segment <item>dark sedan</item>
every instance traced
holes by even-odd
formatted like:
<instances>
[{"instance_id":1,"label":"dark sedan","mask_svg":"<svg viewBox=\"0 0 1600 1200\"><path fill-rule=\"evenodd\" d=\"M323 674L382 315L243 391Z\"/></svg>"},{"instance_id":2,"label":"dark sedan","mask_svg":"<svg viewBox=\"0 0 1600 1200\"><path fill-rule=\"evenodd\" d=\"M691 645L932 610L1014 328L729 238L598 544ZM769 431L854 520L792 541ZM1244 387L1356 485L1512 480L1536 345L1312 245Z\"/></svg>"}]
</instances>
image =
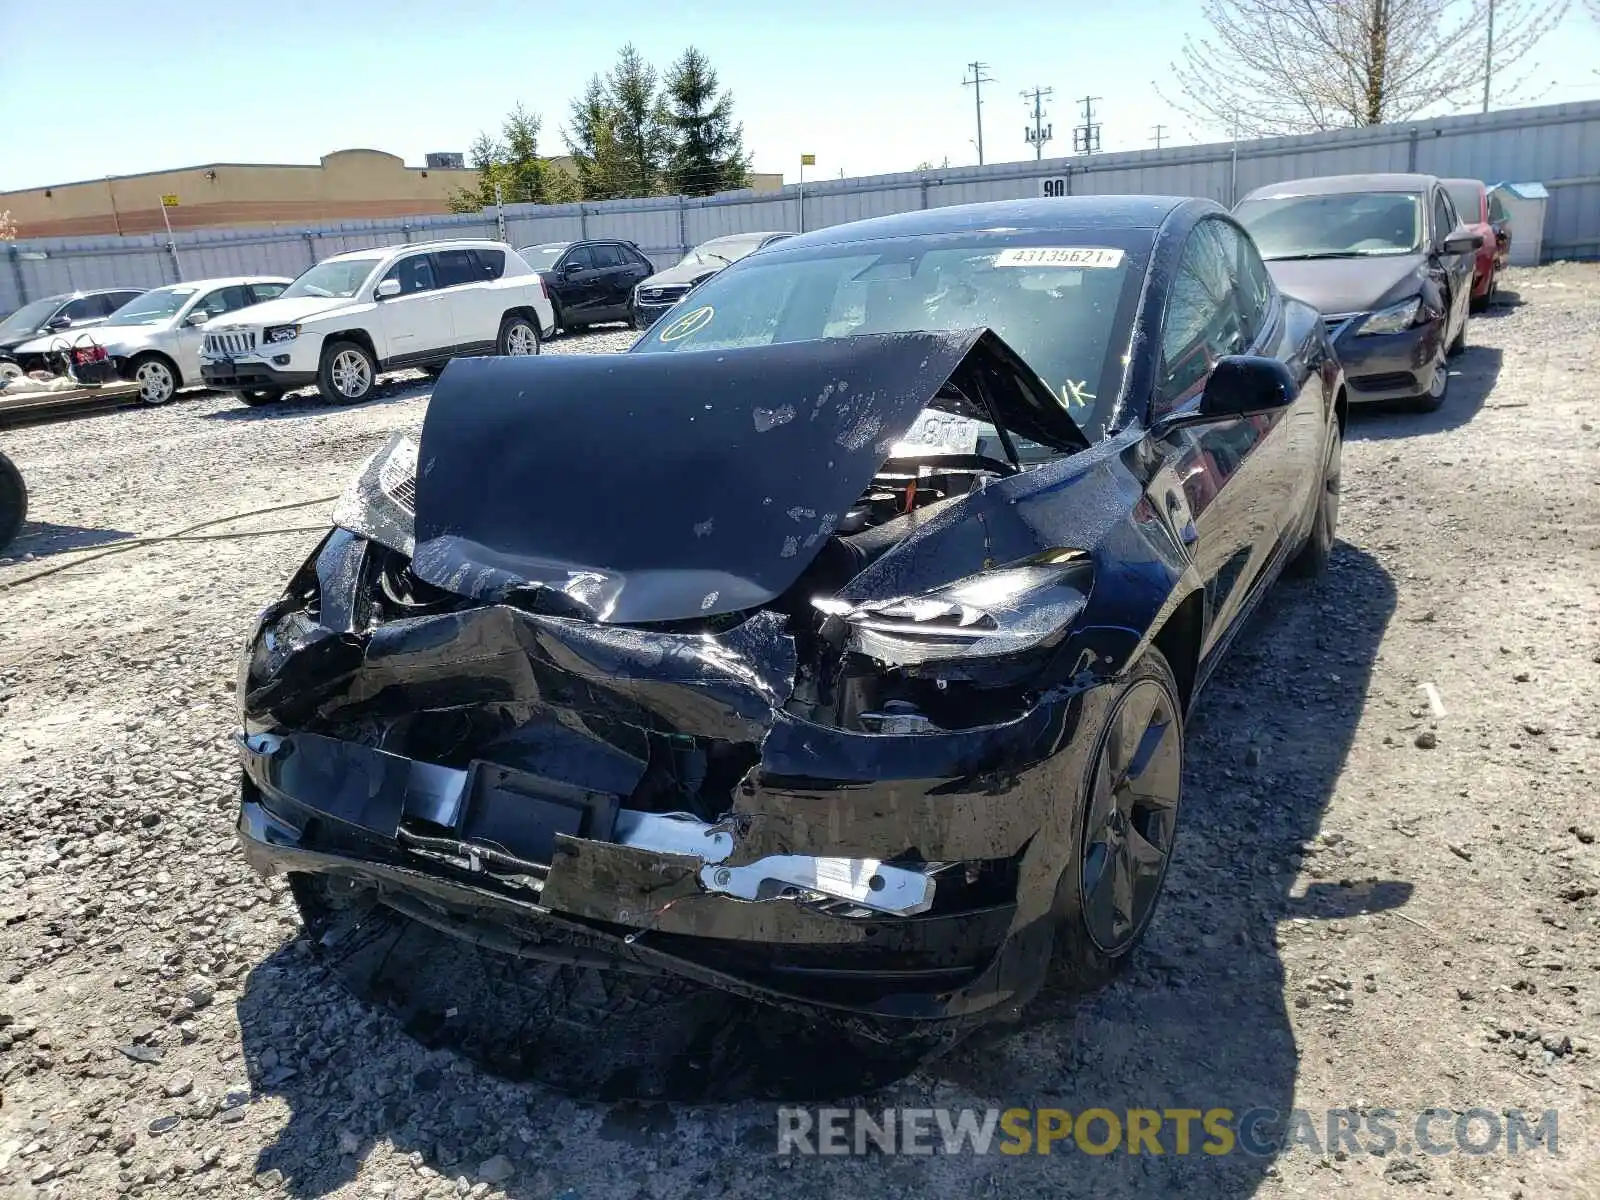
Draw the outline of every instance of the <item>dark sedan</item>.
<instances>
[{"instance_id":1,"label":"dark sedan","mask_svg":"<svg viewBox=\"0 0 1600 1200\"><path fill-rule=\"evenodd\" d=\"M692 291L724 268L758 250L794 235L786 232L769 231L733 234L709 240L694 248L673 266L646 279L636 287L633 300L633 324L636 329L646 329Z\"/></svg>"},{"instance_id":2,"label":"dark sedan","mask_svg":"<svg viewBox=\"0 0 1600 1200\"><path fill-rule=\"evenodd\" d=\"M0 360L16 361L20 370L32 370L44 365L41 356L32 355L25 361L18 360L14 353L17 347L41 337L58 334L70 341L78 330L92 327L101 323L121 306L143 294L143 289L124 288L69 292L42 298L25 305L0 322Z\"/></svg>"},{"instance_id":3,"label":"dark sedan","mask_svg":"<svg viewBox=\"0 0 1600 1200\"><path fill-rule=\"evenodd\" d=\"M1154 915L1179 823L1185 719L1211 672L1279 572L1317 573L1334 543L1346 392L1318 312L1277 290L1246 234L1213 202L1157 197L1085 197L931 209L803 234L723 270L625 354L456 361L438 384L417 446L397 435L352 484L329 532L258 622L240 664L243 849L258 870L287 873L314 939L378 907L590 978L564 989L574 1021L547 1034L561 1039L605 1007L646 1004L674 976L815 1013L878 1036L938 1039L1035 992L1053 963L1064 982L1087 987L1126 962Z\"/></svg>"},{"instance_id":4,"label":"dark sedan","mask_svg":"<svg viewBox=\"0 0 1600 1200\"><path fill-rule=\"evenodd\" d=\"M1290 180L1252 191L1235 207L1235 216L1252 235L1280 289L1321 309L1347 375L1352 402L1403 400L1425 410L1437 409L1445 401L1449 379L1446 358L1464 349L1476 252L1482 239L1462 226L1445 186L1431 175L1371 174Z\"/></svg>"},{"instance_id":5,"label":"dark sedan","mask_svg":"<svg viewBox=\"0 0 1600 1200\"><path fill-rule=\"evenodd\" d=\"M519 253L544 280L551 298L557 326L571 333L597 323L631 320L634 288L654 272L655 267L634 242L614 239L593 239L584 241L547 243L520 248Z\"/></svg>"}]
</instances>

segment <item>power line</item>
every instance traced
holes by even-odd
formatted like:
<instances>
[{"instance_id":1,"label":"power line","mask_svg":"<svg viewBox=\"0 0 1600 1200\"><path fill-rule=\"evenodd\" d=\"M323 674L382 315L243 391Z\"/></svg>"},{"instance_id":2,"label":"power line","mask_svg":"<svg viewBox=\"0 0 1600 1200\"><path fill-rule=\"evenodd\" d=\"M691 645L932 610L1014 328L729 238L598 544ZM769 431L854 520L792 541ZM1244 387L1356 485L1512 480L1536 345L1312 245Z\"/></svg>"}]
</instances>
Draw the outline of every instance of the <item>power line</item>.
<instances>
[{"instance_id":1,"label":"power line","mask_svg":"<svg viewBox=\"0 0 1600 1200\"><path fill-rule=\"evenodd\" d=\"M1161 149L1163 137L1164 132L1167 127L1162 124L1158 124L1153 127L1153 134L1156 149Z\"/></svg>"},{"instance_id":2,"label":"power line","mask_svg":"<svg viewBox=\"0 0 1600 1200\"><path fill-rule=\"evenodd\" d=\"M1074 151L1083 154L1098 152L1101 147L1101 125L1094 120L1093 103L1103 97L1087 96L1082 99L1084 120L1083 124L1074 128Z\"/></svg>"},{"instance_id":3,"label":"power line","mask_svg":"<svg viewBox=\"0 0 1600 1200\"><path fill-rule=\"evenodd\" d=\"M1031 92L1025 91L1020 94L1025 101L1032 98L1032 128L1025 126L1025 140L1035 148L1036 160L1042 159L1042 145L1052 138L1053 126L1044 124L1042 102L1044 98L1053 95L1053 89L1036 87Z\"/></svg>"},{"instance_id":4,"label":"power line","mask_svg":"<svg viewBox=\"0 0 1600 1200\"><path fill-rule=\"evenodd\" d=\"M982 74L989 64L977 61L967 64L973 76L969 79L964 76L963 86L972 86L974 90L977 131L976 143L978 158L978 165L984 165L982 114L981 107L981 84L995 80Z\"/></svg>"}]
</instances>

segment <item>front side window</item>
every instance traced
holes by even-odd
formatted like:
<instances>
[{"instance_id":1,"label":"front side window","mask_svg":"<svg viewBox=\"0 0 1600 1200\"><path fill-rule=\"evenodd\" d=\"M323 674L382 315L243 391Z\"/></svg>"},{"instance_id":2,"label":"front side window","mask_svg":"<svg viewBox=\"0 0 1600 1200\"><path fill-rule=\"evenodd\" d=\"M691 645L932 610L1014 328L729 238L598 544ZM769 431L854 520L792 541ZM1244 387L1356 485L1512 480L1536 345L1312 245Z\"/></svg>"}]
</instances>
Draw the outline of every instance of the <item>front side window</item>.
<instances>
[{"instance_id":1,"label":"front side window","mask_svg":"<svg viewBox=\"0 0 1600 1200\"><path fill-rule=\"evenodd\" d=\"M80 297L68 303L58 315L72 322L83 321L95 316L103 315L97 303L98 297Z\"/></svg>"},{"instance_id":2,"label":"front side window","mask_svg":"<svg viewBox=\"0 0 1600 1200\"><path fill-rule=\"evenodd\" d=\"M1131 296L1147 249L1142 241L1132 248L1078 235L1037 236L1020 245L1015 237L980 233L808 248L799 255L777 251L752 258L700 285L670 316L656 323L633 349L643 353L712 350L868 334L990 328L1025 360L1090 437L1098 436L1116 398L1129 339Z\"/></svg>"},{"instance_id":3,"label":"front side window","mask_svg":"<svg viewBox=\"0 0 1600 1200\"><path fill-rule=\"evenodd\" d=\"M252 303L248 288L242 285L233 285L217 289L208 294L195 305L191 312L204 311L208 317L212 318L247 307Z\"/></svg>"},{"instance_id":4,"label":"front side window","mask_svg":"<svg viewBox=\"0 0 1600 1200\"><path fill-rule=\"evenodd\" d=\"M1200 393L1214 363L1223 356L1241 352L1249 343L1234 265L1221 230L1222 221L1201 221L1190 234L1172 284L1162 328L1160 371L1151 413L1152 421L1183 405Z\"/></svg>"},{"instance_id":5,"label":"front side window","mask_svg":"<svg viewBox=\"0 0 1600 1200\"><path fill-rule=\"evenodd\" d=\"M1504 203L1499 193L1489 193L1488 200L1490 221L1498 223L1506 220L1508 216Z\"/></svg>"},{"instance_id":6,"label":"front side window","mask_svg":"<svg viewBox=\"0 0 1600 1200\"><path fill-rule=\"evenodd\" d=\"M585 270L593 269L594 261L590 247L577 247L568 254L562 264L563 271L574 269Z\"/></svg>"},{"instance_id":7,"label":"front side window","mask_svg":"<svg viewBox=\"0 0 1600 1200\"><path fill-rule=\"evenodd\" d=\"M281 298L315 297L320 298L349 298L355 296L371 273L382 260L381 254L323 262L311 268L296 279L281 293Z\"/></svg>"},{"instance_id":8,"label":"front side window","mask_svg":"<svg viewBox=\"0 0 1600 1200\"><path fill-rule=\"evenodd\" d=\"M1482 221L1483 196L1482 189L1470 184L1455 184L1447 187L1447 191L1454 207L1461 220L1470 223Z\"/></svg>"},{"instance_id":9,"label":"front side window","mask_svg":"<svg viewBox=\"0 0 1600 1200\"><path fill-rule=\"evenodd\" d=\"M1441 242L1450 235L1459 222L1456 213L1449 197L1445 190L1441 188L1434 195L1434 237L1436 242Z\"/></svg>"},{"instance_id":10,"label":"front side window","mask_svg":"<svg viewBox=\"0 0 1600 1200\"><path fill-rule=\"evenodd\" d=\"M1251 236L1264 259L1273 260L1377 256L1417 253L1422 245L1424 212L1422 195L1396 192L1373 192L1251 199L1241 202L1233 214Z\"/></svg>"},{"instance_id":11,"label":"front side window","mask_svg":"<svg viewBox=\"0 0 1600 1200\"><path fill-rule=\"evenodd\" d=\"M401 286L400 295L408 295L435 289L437 285L432 262L432 255L418 254L399 259L384 276L384 280L397 280Z\"/></svg>"}]
</instances>

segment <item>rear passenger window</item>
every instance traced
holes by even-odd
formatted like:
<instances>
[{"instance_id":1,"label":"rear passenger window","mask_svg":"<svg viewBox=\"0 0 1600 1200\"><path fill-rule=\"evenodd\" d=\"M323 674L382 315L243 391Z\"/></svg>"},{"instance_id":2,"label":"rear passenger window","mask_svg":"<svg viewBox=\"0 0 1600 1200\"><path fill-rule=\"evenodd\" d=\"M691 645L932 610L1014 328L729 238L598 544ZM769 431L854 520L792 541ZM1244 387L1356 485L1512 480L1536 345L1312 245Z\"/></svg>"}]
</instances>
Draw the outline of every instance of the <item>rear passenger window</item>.
<instances>
[{"instance_id":1,"label":"rear passenger window","mask_svg":"<svg viewBox=\"0 0 1600 1200\"><path fill-rule=\"evenodd\" d=\"M624 261L620 247L613 245L597 245L591 248L596 267L601 269L622 266Z\"/></svg>"},{"instance_id":2,"label":"rear passenger window","mask_svg":"<svg viewBox=\"0 0 1600 1200\"><path fill-rule=\"evenodd\" d=\"M482 277L477 268L472 251L462 249L439 251L434 254L437 284L441 289L479 281Z\"/></svg>"},{"instance_id":3,"label":"rear passenger window","mask_svg":"<svg viewBox=\"0 0 1600 1200\"><path fill-rule=\"evenodd\" d=\"M493 280L501 278L504 272L505 256L503 251L479 248L472 251L477 264L477 277L481 280Z\"/></svg>"}]
</instances>

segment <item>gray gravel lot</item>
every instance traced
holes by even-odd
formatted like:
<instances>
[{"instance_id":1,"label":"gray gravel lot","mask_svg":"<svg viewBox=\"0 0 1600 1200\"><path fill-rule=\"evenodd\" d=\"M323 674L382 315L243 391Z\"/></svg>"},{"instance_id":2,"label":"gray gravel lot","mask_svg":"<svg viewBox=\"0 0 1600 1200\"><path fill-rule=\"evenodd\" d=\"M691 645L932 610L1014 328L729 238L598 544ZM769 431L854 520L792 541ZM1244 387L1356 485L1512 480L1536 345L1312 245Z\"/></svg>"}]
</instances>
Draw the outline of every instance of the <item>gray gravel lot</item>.
<instances>
[{"instance_id":1,"label":"gray gravel lot","mask_svg":"<svg viewBox=\"0 0 1600 1200\"><path fill-rule=\"evenodd\" d=\"M0 1196L248 1196L606 1198L900 1196L1600 1196L1600 804L1600 431L1600 265L1507 272L1504 303L1473 321L1445 409L1430 415L1358 412L1346 444L1341 544L1323 581L1281 585L1216 680L1191 728L1184 826L1164 905L1133 970L1079 1005L1046 995L1017 1027L995 1030L864 1102L871 1107L1307 1109L1313 1118L1283 1155L1082 1154L1063 1141L1053 1154L806 1159L775 1155L775 1106L752 1100L713 1105L586 1101L494 1076L451 1052L425 1049L387 1015L350 998L304 944L283 885L249 873L232 839L234 656L244 627L316 538L326 503L211 524L204 535L95 558L92 548L335 493L391 431L421 426L427 381L397 378L370 404L333 410L307 395L258 411L214 395L0 434L33 489L32 521L1 573L0 725ZM1558 1152L1425 1155L1413 1142L1413 1114L1438 1107L1432 1135L1448 1142L1457 1114L1475 1110L1480 1145L1505 1110L1559 1110ZM1396 1145L1328 1143L1326 1109L1398 1110ZM620 350L629 332L557 339L546 352Z\"/></svg>"}]
</instances>

